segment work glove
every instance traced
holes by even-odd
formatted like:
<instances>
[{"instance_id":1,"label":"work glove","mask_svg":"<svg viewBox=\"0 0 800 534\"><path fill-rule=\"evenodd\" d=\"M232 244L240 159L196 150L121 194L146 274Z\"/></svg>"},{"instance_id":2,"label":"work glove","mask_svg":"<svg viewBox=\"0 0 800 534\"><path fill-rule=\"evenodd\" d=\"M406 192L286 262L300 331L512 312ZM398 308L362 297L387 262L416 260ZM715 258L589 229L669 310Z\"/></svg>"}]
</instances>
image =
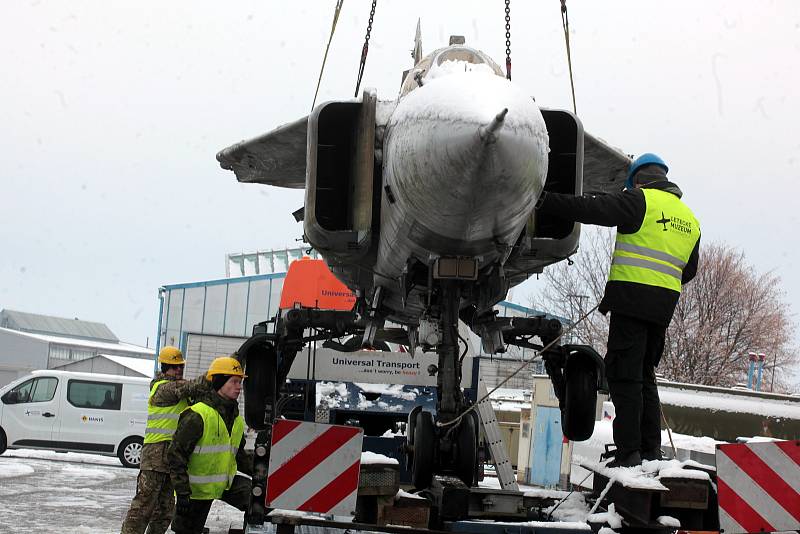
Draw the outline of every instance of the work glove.
<instances>
[{"instance_id":1,"label":"work glove","mask_svg":"<svg viewBox=\"0 0 800 534\"><path fill-rule=\"evenodd\" d=\"M191 501L189 495L178 495L176 500L176 504L175 509L177 515L185 516L190 513L191 505Z\"/></svg>"}]
</instances>

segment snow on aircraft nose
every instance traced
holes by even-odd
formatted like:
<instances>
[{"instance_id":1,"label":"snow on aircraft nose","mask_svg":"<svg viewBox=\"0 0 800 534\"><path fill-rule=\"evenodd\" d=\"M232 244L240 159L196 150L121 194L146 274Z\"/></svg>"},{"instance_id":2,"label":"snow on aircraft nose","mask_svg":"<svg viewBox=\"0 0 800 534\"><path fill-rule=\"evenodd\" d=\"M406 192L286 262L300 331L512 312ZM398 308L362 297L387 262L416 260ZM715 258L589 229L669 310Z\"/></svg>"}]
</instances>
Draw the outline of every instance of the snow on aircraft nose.
<instances>
[{"instance_id":1,"label":"snow on aircraft nose","mask_svg":"<svg viewBox=\"0 0 800 534\"><path fill-rule=\"evenodd\" d=\"M410 233L425 236L427 248L435 241L434 251L441 254L478 255L488 252L501 243L511 245L519 235L543 187L547 169L547 131L540 111L531 98L511 82L492 73L480 71L456 71L425 79L423 85L400 100L389 122L384 161L384 181L399 206L421 231Z\"/></svg>"}]
</instances>

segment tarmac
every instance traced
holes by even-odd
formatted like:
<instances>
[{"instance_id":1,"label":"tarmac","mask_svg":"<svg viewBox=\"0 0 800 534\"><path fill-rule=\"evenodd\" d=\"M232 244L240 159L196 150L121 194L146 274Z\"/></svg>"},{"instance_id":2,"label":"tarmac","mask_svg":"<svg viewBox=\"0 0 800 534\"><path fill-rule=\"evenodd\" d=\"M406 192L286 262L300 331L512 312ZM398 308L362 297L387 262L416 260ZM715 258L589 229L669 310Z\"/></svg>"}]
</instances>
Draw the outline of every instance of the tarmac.
<instances>
[{"instance_id":1,"label":"tarmac","mask_svg":"<svg viewBox=\"0 0 800 534\"><path fill-rule=\"evenodd\" d=\"M22 449L6 451L0 459L0 533L37 533L104 534L118 533L130 502L135 493L137 470L122 467L117 458L75 453L62 453ZM231 525L241 527L243 513L217 500L213 505L206 524L212 534L226 534Z\"/></svg>"}]
</instances>

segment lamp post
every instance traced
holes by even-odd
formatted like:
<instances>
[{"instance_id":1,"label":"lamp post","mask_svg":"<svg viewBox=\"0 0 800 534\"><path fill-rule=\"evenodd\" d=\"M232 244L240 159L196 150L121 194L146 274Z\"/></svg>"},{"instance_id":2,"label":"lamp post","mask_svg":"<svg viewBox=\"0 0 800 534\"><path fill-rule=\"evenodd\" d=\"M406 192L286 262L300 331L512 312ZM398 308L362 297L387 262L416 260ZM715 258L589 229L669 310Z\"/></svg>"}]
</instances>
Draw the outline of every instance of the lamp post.
<instances>
[{"instance_id":1,"label":"lamp post","mask_svg":"<svg viewBox=\"0 0 800 534\"><path fill-rule=\"evenodd\" d=\"M773 363L773 367L771 379L770 392L774 392L774 380L776 371L777 361L777 352L776 350L774 357Z\"/></svg>"}]
</instances>

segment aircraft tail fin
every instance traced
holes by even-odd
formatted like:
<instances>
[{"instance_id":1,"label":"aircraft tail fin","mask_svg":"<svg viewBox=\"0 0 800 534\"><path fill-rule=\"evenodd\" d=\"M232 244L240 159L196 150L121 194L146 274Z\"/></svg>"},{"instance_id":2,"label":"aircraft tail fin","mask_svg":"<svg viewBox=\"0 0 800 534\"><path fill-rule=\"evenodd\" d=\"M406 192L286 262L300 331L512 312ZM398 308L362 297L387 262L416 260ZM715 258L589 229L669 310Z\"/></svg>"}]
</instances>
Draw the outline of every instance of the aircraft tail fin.
<instances>
[{"instance_id":1,"label":"aircraft tail fin","mask_svg":"<svg viewBox=\"0 0 800 534\"><path fill-rule=\"evenodd\" d=\"M415 36L414 48L412 52L412 56L414 61L415 66L422 58L422 51L421 32L420 19L418 19Z\"/></svg>"}]
</instances>

